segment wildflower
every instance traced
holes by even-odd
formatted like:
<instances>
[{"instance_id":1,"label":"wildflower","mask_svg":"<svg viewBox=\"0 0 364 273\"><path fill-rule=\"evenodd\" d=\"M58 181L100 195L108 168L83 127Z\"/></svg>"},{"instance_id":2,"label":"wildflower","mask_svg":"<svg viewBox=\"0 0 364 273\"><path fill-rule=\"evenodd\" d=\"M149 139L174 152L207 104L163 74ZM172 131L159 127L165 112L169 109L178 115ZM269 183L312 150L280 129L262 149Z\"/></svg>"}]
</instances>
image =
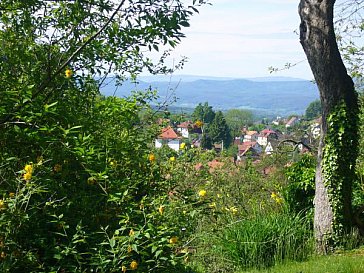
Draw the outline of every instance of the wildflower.
<instances>
[{"instance_id":1,"label":"wildflower","mask_svg":"<svg viewBox=\"0 0 364 273\"><path fill-rule=\"evenodd\" d=\"M162 215L164 213L165 207L164 206L160 206L158 209L159 213Z\"/></svg>"},{"instance_id":2,"label":"wildflower","mask_svg":"<svg viewBox=\"0 0 364 273\"><path fill-rule=\"evenodd\" d=\"M32 174L33 172L33 166L31 164L27 164L24 168L24 170L27 172L25 173L29 173Z\"/></svg>"},{"instance_id":3,"label":"wildflower","mask_svg":"<svg viewBox=\"0 0 364 273\"><path fill-rule=\"evenodd\" d=\"M156 159L154 154L149 154L148 158L150 162L154 162L155 160Z\"/></svg>"},{"instance_id":4,"label":"wildflower","mask_svg":"<svg viewBox=\"0 0 364 273\"><path fill-rule=\"evenodd\" d=\"M90 177L87 179L87 183L90 185L92 185L96 184L97 181L95 177Z\"/></svg>"},{"instance_id":5,"label":"wildflower","mask_svg":"<svg viewBox=\"0 0 364 273\"><path fill-rule=\"evenodd\" d=\"M14 192L10 192L9 195L10 199L11 198L15 197L15 193Z\"/></svg>"},{"instance_id":6,"label":"wildflower","mask_svg":"<svg viewBox=\"0 0 364 273\"><path fill-rule=\"evenodd\" d=\"M238 210L235 206L231 207L230 207L229 211L230 209L230 213L231 211L233 214L237 214Z\"/></svg>"},{"instance_id":7,"label":"wildflower","mask_svg":"<svg viewBox=\"0 0 364 273\"><path fill-rule=\"evenodd\" d=\"M282 204L283 202L283 198L279 197L275 192L272 192L271 197L277 204Z\"/></svg>"},{"instance_id":8,"label":"wildflower","mask_svg":"<svg viewBox=\"0 0 364 273\"><path fill-rule=\"evenodd\" d=\"M68 69L66 69L65 72L65 77L67 78L71 78L73 74L72 70Z\"/></svg>"},{"instance_id":9,"label":"wildflower","mask_svg":"<svg viewBox=\"0 0 364 273\"><path fill-rule=\"evenodd\" d=\"M180 145L180 149L185 149L186 144L185 143L181 143Z\"/></svg>"},{"instance_id":10,"label":"wildflower","mask_svg":"<svg viewBox=\"0 0 364 273\"><path fill-rule=\"evenodd\" d=\"M132 247L129 245L127 249L127 252L130 253L132 252Z\"/></svg>"},{"instance_id":11,"label":"wildflower","mask_svg":"<svg viewBox=\"0 0 364 273\"><path fill-rule=\"evenodd\" d=\"M171 157L170 158L169 160L172 162L175 161L175 157L173 156Z\"/></svg>"},{"instance_id":12,"label":"wildflower","mask_svg":"<svg viewBox=\"0 0 364 273\"><path fill-rule=\"evenodd\" d=\"M117 164L117 161L115 160L111 160L110 163L109 163L112 168L116 168Z\"/></svg>"},{"instance_id":13,"label":"wildflower","mask_svg":"<svg viewBox=\"0 0 364 273\"><path fill-rule=\"evenodd\" d=\"M130 265L130 269L132 270L136 270L138 266L138 265L137 261L133 260Z\"/></svg>"},{"instance_id":14,"label":"wildflower","mask_svg":"<svg viewBox=\"0 0 364 273\"><path fill-rule=\"evenodd\" d=\"M134 236L135 234L134 230L132 229L130 229L129 234L129 236Z\"/></svg>"},{"instance_id":15,"label":"wildflower","mask_svg":"<svg viewBox=\"0 0 364 273\"><path fill-rule=\"evenodd\" d=\"M56 164L53 168L53 170L57 173L61 171L62 169L62 165L58 164Z\"/></svg>"},{"instance_id":16,"label":"wildflower","mask_svg":"<svg viewBox=\"0 0 364 273\"><path fill-rule=\"evenodd\" d=\"M201 128L202 127L204 123L202 121L198 120L195 122L195 126L199 128Z\"/></svg>"},{"instance_id":17,"label":"wildflower","mask_svg":"<svg viewBox=\"0 0 364 273\"><path fill-rule=\"evenodd\" d=\"M169 241L170 244L176 244L178 240L179 239L175 236L174 236L170 238Z\"/></svg>"},{"instance_id":18,"label":"wildflower","mask_svg":"<svg viewBox=\"0 0 364 273\"><path fill-rule=\"evenodd\" d=\"M201 197L205 197L207 193L205 190L200 190L198 193L199 196Z\"/></svg>"},{"instance_id":19,"label":"wildflower","mask_svg":"<svg viewBox=\"0 0 364 273\"><path fill-rule=\"evenodd\" d=\"M126 266L122 266L121 270L122 270L123 273L125 273L127 271L127 267Z\"/></svg>"},{"instance_id":20,"label":"wildflower","mask_svg":"<svg viewBox=\"0 0 364 273\"><path fill-rule=\"evenodd\" d=\"M0 199L0 209L5 209L6 208L6 204L5 204L4 200Z\"/></svg>"},{"instance_id":21,"label":"wildflower","mask_svg":"<svg viewBox=\"0 0 364 273\"><path fill-rule=\"evenodd\" d=\"M32 177L32 173L28 172L24 174L23 173L23 178L25 181L29 181Z\"/></svg>"}]
</instances>

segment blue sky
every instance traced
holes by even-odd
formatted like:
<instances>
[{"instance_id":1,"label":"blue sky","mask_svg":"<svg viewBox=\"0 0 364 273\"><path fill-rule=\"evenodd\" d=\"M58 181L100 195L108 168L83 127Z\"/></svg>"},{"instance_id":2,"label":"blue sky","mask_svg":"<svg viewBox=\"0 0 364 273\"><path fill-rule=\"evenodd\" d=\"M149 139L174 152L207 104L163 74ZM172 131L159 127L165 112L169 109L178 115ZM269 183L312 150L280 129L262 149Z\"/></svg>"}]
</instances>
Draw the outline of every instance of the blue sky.
<instances>
[{"instance_id":1,"label":"blue sky","mask_svg":"<svg viewBox=\"0 0 364 273\"><path fill-rule=\"evenodd\" d=\"M184 30L186 37L172 54L172 58L178 60L181 55L188 57L188 61L183 70L175 74L186 74L210 76L235 77L247 78L252 77L279 76L297 77L311 80L313 77L300 44L297 32L299 24L298 6L299 0L210 0L213 6L207 5L200 8L200 14L196 14L191 20L191 27ZM267 68L271 66L281 68L287 63L295 63L302 62L291 69L271 74Z\"/></svg>"}]
</instances>

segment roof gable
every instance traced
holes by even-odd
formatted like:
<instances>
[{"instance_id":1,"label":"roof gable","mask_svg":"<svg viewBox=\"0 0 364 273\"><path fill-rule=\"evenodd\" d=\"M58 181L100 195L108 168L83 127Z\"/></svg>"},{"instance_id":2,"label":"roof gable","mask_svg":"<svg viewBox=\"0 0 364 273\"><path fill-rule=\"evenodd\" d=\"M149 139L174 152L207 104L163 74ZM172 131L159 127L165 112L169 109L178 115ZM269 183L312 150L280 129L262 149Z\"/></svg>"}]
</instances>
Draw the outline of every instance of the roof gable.
<instances>
[{"instance_id":1,"label":"roof gable","mask_svg":"<svg viewBox=\"0 0 364 273\"><path fill-rule=\"evenodd\" d=\"M180 138L173 129L174 128L168 127L162 129L162 133L160 134L158 138L161 139L175 139Z\"/></svg>"}]
</instances>

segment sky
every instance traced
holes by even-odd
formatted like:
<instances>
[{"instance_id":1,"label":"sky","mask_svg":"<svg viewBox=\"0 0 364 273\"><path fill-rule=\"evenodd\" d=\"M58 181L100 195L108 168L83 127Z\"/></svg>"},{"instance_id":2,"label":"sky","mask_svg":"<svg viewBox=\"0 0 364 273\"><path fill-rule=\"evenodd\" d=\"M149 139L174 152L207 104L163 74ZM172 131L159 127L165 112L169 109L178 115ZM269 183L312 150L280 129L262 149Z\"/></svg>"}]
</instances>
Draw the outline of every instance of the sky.
<instances>
[{"instance_id":1,"label":"sky","mask_svg":"<svg viewBox=\"0 0 364 273\"><path fill-rule=\"evenodd\" d=\"M174 74L181 74L224 77L245 78L275 76L293 77L312 80L313 77L302 48L299 42L298 27L300 22L298 12L298 0L209 0L213 5L206 5L198 9L200 13L193 16L190 22L191 26L182 30L187 35L172 53L172 59L179 60L181 55L189 58L183 70ZM273 73L269 73L269 67L283 68L286 63L298 64L292 68Z\"/></svg>"}]
</instances>

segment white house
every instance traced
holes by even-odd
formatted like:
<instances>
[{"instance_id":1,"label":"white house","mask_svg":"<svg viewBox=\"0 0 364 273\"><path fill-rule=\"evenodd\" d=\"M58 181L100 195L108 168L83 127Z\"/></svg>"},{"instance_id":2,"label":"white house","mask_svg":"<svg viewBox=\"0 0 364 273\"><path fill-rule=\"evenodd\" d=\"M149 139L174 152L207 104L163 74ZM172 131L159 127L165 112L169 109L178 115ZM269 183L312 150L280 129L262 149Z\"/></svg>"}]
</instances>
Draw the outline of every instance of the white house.
<instances>
[{"instance_id":1,"label":"white house","mask_svg":"<svg viewBox=\"0 0 364 273\"><path fill-rule=\"evenodd\" d=\"M268 142L268 143L265 148L264 152L266 153L264 154L271 155L274 151L273 147L271 143L271 142Z\"/></svg>"},{"instance_id":2,"label":"white house","mask_svg":"<svg viewBox=\"0 0 364 273\"><path fill-rule=\"evenodd\" d=\"M162 133L159 135L155 141L155 146L156 148L160 148L164 145L166 145L170 147L172 149L176 151L179 151L181 142L181 137L177 135L175 131L171 127L167 127L167 128L162 129Z\"/></svg>"},{"instance_id":3,"label":"white house","mask_svg":"<svg viewBox=\"0 0 364 273\"><path fill-rule=\"evenodd\" d=\"M268 129L264 129L266 130L262 130L260 134L258 136L257 141L261 146L265 146L269 143L267 142L272 139L276 140L278 139L278 135L275 131Z\"/></svg>"},{"instance_id":4,"label":"white house","mask_svg":"<svg viewBox=\"0 0 364 273\"><path fill-rule=\"evenodd\" d=\"M189 136L189 129L192 125L193 124L189 121L185 121L185 122L180 123L182 124L177 125L177 131L183 136L181 137L188 138Z\"/></svg>"},{"instance_id":5,"label":"white house","mask_svg":"<svg viewBox=\"0 0 364 273\"><path fill-rule=\"evenodd\" d=\"M299 121L298 117L291 117L290 121L289 119L285 126L287 128L291 127L298 123L300 120Z\"/></svg>"},{"instance_id":6,"label":"white house","mask_svg":"<svg viewBox=\"0 0 364 273\"><path fill-rule=\"evenodd\" d=\"M312 124L311 125L311 133L314 139L318 139L320 137L321 129L322 118L319 118L313 121L315 122Z\"/></svg>"},{"instance_id":7,"label":"white house","mask_svg":"<svg viewBox=\"0 0 364 273\"><path fill-rule=\"evenodd\" d=\"M257 141L258 136L258 132L256 131L246 131L244 137L243 142L253 142Z\"/></svg>"}]
</instances>

